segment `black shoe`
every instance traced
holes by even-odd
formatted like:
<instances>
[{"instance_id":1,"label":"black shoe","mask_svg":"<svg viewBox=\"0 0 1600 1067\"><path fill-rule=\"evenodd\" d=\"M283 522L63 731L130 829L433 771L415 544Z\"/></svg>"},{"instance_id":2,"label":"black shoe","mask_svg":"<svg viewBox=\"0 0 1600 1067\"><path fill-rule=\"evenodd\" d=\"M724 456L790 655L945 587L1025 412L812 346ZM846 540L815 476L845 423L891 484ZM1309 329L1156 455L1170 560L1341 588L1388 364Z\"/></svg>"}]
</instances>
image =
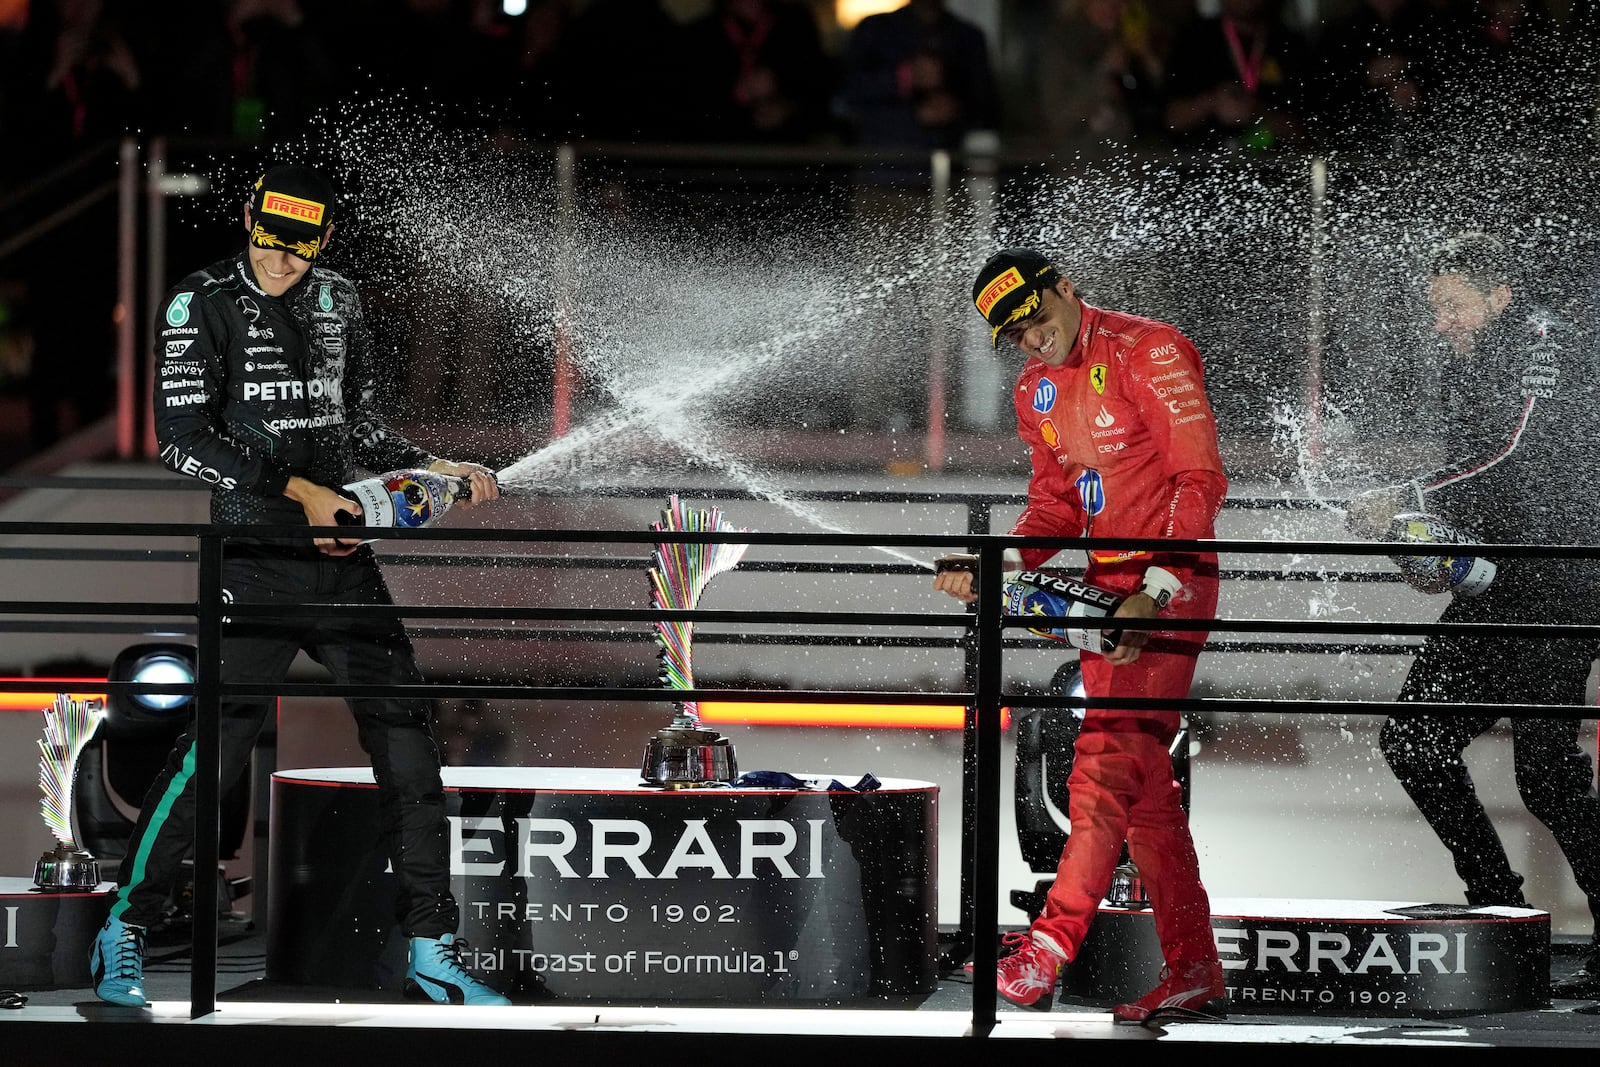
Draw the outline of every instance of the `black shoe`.
<instances>
[{"instance_id":1,"label":"black shoe","mask_svg":"<svg viewBox=\"0 0 1600 1067\"><path fill-rule=\"evenodd\" d=\"M1525 908L1529 906L1521 890L1514 888L1509 891L1495 891L1475 892L1469 889L1465 894L1468 905L1474 907L1488 907L1492 906Z\"/></svg>"},{"instance_id":2,"label":"black shoe","mask_svg":"<svg viewBox=\"0 0 1600 1067\"><path fill-rule=\"evenodd\" d=\"M1559 999L1590 1000L1600 1000L1600 972L1590 964L1586 964L1568 978L1552 984L1551 995Z\"/></svg>"},{"instance_id":3,"label":"black shoe","mask_svg":"<svg viewBox=\"0 0 1600 1067\"><path fill-rule=\"evenodd\" d=\"M1583 963L1576 972L1561 981L1552 983L1551 996L1559 999L1600 1000L1600 939L1591 944Z\"/></svg>"}]
</instances>

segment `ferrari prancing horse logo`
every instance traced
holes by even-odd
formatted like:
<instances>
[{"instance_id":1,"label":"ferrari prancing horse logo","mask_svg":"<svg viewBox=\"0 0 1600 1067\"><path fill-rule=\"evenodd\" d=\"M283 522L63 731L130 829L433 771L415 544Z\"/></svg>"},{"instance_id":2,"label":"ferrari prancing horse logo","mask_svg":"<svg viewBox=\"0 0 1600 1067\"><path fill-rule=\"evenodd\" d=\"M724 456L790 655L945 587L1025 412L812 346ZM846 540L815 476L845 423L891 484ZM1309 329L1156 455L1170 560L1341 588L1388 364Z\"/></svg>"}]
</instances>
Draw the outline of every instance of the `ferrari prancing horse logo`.
<instances>
[{"instance_id":1,"label":"ferrari prancing horse logo","mask_svg":"<svg viewBox=\"0 0 1600 1067\"><path fill-rule=\"evenodd\" d=\"M1089 374L1090 381L1097 394L1104 395L1106 384L1107 366L1103 364L1095 364L1090 367Z\"/></svg>"}]
</instances>

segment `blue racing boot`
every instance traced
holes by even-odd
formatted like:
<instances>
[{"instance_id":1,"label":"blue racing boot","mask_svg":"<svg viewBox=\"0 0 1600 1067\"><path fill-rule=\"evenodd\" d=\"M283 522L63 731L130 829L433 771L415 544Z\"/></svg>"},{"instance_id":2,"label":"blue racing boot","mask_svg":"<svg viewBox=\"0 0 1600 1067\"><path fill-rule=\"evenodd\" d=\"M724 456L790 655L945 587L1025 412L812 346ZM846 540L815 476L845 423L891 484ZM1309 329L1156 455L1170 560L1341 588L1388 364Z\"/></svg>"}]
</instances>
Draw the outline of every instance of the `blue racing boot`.
<instances>
[{"instance_id":1,"label":"blue racing boot","mask_svg":"<svg viewBox=\"0 0 1600 1067\"><path fill-rule=\"evenodd\" d=\"M463 968L459 959L459 946L453 934L446 934L439 938L414 937L410 939L409 963L406 976L405 989L407 996L428 999L435 1002L479 1006L511 1006L511 1001L474 977Z\"/></svg>"},{"instance_id":2,"label":"blue racing boot","mask_svg":"<svg viewBox=\"0 0 1600 1067\"><path fill-rule=\"evenodd\" d=\"M142 969L146 928L129 924L110 916L96 937L91 949L90 966L95 993L102 1001L123 1006L142 1007L148 1005L144 994Z\"/></svg>"}]
</instances>

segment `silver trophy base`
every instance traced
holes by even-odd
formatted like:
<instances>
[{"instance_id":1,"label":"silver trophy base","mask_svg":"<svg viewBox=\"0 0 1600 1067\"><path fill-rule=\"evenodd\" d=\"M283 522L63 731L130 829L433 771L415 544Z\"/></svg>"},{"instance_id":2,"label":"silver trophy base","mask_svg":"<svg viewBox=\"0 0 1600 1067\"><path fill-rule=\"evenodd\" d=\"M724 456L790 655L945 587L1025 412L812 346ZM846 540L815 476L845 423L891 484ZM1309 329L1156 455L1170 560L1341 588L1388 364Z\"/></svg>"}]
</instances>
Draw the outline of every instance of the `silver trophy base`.
<instances>
[{"instance_id":1,"label":"silver trophy base","mask_svg":"<svg viewBox=\"0 0 1600 1067\"><path fill-rule=\"evenodd\" d=\"M94 889L102 881L97 859L89 852L60 845L52 851L44 853L36 864L33 880L36 887L51 891Z\"/></svg>"},{"instance_id":2,"label":"silver trophy base","mask_svg":"<svg viewBox=\"0 0 1600 1067\"><path fill-rule=\"evenodd\" d=\"M670 726L661 730L647 743L641 773L645 784L666 788L691 788L731 783L738 775L734 746L715 731L699 728Z\"/></svg>"},{"instance_id":3,"label":"silver trophy base","mask_svg":"<svg viewBox=\"0 0 1600 1067\"><path fill-rule=\"evenodd\" d=\"M1106 897L1107 902L1117 907L1132 910L1142 910L1150 907L1150 902L1143 879L1136 865L1130 861L1119 865L1115 868Z\"/></svg>"}]
</instances>

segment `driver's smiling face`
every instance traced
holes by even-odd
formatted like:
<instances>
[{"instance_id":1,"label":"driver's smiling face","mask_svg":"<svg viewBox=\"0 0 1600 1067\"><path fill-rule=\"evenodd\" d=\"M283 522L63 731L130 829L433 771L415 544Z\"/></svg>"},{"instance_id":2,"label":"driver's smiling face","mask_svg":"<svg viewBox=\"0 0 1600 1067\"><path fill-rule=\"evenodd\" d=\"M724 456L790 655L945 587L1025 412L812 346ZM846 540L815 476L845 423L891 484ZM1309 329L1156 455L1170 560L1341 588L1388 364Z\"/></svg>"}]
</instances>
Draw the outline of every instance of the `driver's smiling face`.
<instances>
[{"instance_id":1,"label":"driver's smiling face","mask_svg":"<svg viewBox=\"0 0 1600 1067\"><path fill-rule=\"evenodd\" d=\"M1020 349L1026 355L1039 359L1048 366L1059 367L1066 363L1071 352L1082 320L1081 306L1069 281L1062 279L1054 288L1041 291L1039 309L1033 314L1000 330L1000 338Z\"/></svg>"}]
</instances>

